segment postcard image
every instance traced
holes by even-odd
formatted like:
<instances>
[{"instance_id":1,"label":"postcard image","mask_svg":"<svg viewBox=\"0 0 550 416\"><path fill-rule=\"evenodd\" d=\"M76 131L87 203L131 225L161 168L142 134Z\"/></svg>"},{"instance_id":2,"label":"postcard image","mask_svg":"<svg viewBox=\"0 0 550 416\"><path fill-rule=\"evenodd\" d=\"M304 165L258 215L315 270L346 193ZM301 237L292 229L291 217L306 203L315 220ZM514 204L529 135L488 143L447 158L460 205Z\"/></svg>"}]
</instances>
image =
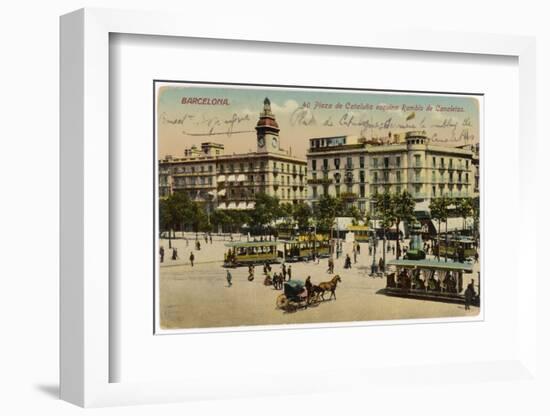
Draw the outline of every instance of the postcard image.
<instances>
[{"instance_id":1,"label":"postcard image","mask_svg":"<svg viewBox=\"0 0 550 416\"><path fill-rule=\"evenodd\" d=\"M155 317L157 332L262 328L301 325L383 322L420 319L471 318L479 317L482 304L480 209L480 144L482 140L483 95L463 94L187 82L183 81L154 81L155 207Z\"/></svg>"}]
</instances>

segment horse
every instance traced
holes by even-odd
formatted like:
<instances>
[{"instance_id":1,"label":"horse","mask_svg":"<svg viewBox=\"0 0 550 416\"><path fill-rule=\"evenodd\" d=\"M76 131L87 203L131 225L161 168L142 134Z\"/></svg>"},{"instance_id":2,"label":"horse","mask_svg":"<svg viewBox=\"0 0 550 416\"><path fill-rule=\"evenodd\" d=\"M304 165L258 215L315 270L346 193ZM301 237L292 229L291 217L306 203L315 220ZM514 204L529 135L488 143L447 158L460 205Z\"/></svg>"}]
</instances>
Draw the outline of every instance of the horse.
<instances>
[{"instance_id":1,"label":"horse","mask_svg":"<svg viewBox=\"0 0 550 416\"><path fill-rule=\"evenodd\" d=\"M311 283L311 278L312 277L308 276L305 282L305 287L307 291L308 299L307 303L310 304L313 300L313 302L317 301L319 291L315 292L317 291L314 289L319 287Z\"/></svg>"},{"instance_id":2,"label":"horse","mask_svg":"<svg viewBox=\"0 0 550 416\"><path fill-rule=\"evenodd\" d=\"M329 282L324 282L320 283L317 287L319 289L313 288L314 292L317 291L320 295L322 300L324 301L324 294L326 291L330 291L331 293L329 300L331 300L333 296L336 301L335 289L336 290L338 282L342 282L342 281L339 275L335 275Z\"/></svg>"}]
</instances>

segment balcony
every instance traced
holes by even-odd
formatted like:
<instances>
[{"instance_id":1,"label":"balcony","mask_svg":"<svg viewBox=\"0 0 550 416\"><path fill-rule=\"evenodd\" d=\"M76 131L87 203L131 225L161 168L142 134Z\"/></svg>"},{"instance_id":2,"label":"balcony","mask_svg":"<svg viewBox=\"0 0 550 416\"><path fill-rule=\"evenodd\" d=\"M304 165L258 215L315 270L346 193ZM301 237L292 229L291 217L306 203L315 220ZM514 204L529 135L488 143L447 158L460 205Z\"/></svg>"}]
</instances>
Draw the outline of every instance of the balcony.
<instances>
[{"instance_id":1,"label":"balcony","mask_svg":"<svg viewBox=\"0 0 550 416\"><path fill-rule=\"evenodd\" d=\"M352 192L341 192L340 194L340 198L345 201L353 201L357 199L357 194Z\"/></svg>"},{"instance_id":2,"label":"balcony","mask_svg":"<svg viewBox=\"0 0 550 416\"><path fill-rule=\"evenodd\" d=\"M329 184L330 184L334 181L332 179L326 178L316 178L314 179L308 179L307 182L310 185Z\"/></svg>"},{"instance_id":3,"label":"balcony","mask_svg":"<svg viewBox=\"0 0 550 416\"><path fill-rule=\"evenodd\" d=\"M348 170L353 170L354 166L353 164L346 164L345 169Z\"/></svg>"}]
</instances>

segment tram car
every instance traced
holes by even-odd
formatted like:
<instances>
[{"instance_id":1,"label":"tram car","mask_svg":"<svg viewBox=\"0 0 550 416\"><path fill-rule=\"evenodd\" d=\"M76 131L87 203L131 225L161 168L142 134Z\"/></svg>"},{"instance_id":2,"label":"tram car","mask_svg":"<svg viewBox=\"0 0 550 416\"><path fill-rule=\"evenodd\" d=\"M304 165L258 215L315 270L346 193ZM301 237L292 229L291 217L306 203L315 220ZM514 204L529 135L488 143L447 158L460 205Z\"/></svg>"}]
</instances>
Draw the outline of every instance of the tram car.
<instances>
[{"instance_id":1,"label":"tram car","mask_svg":"<svg viewBox=\"0 0 550 416\"><path fill-rule=\"evenodd\" d=\"M281 263L283 259L283 252L277 249L279 244L277 241L266 241L262 242L230 242L225 244L228 249L224 256L224 267L233 267L246 266L252 264Z\"/></svg>"},{"instance_id":2,"label":"tram car","mask_svg":"<svg viewBox=\"0 0 550 416\"><path fill-rule=\"evenodd\" d=\"M447 235L446 239L444 235L437 237L434 242L433 253L436 256L449 258L461 262L474 258L476 254L475 241L472 237L457 235Z\"/></svg>"},{"instance_id":3,"label":"tram car","mask_svg":"<svg viewBox=\"0 0 550 416\"><path fill-rule=\"evenodd\" d=\"M327 258L330 253L330 241L326 235L317 235L314 237L310 235L299 235L297 238L283 243L284 249L284 257L286 262L290 262L307 261L313 259L314 254L320 258Z\"/></svg>"},{"instance_id":4,"label":"tram car","mask_svg":"<svg viewBox=\"0 0 550 416\"><path fill-rule=\"evenodd\" d=\"M348 231L353 233L355 241L360 242L365 242L365 243L369 242L372 238L373 233L372 232L369 228L368 226L364 225L363 226L359 225L351 225L349 226L348 227Z\"/></svg>"},{"instance_id":5,"label":"tram car","mask_svg":"<svg viewBox=\"0 0 550 416\"><path fill-rule=\"evenodd\" d=\"M473 268L471 263L448 262L433 260L413 260L402 259L388 261L387 267L394 270L386 275L386 287L378 292L384 295L435 301L464 304L466 293L465 274L472 274ZM471 296L471 304L478 307L480 302L479 293L475 293L475 287L474 292Z\"/></svg>"}]
</instances>

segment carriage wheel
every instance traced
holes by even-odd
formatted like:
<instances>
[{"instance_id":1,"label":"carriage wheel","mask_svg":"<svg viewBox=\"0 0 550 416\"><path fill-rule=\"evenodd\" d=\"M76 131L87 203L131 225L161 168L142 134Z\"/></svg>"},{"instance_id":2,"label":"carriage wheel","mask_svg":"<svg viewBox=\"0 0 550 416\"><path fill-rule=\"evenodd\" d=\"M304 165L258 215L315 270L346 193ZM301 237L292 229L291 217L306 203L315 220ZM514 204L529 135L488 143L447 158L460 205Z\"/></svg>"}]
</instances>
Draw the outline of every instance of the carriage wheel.
<instances>
[{"instance_id":1,"label":"carriage wheel","mask_svg":"<svg viewBox=\"0 0 550 416\"><path fill-rule=\"evenodd\" d=\"M276 304L277 308L286 310L288 308L289 302L287 298L284 294L280 294L277 298L276 300Z\"/></svg>"}]
</instances>

